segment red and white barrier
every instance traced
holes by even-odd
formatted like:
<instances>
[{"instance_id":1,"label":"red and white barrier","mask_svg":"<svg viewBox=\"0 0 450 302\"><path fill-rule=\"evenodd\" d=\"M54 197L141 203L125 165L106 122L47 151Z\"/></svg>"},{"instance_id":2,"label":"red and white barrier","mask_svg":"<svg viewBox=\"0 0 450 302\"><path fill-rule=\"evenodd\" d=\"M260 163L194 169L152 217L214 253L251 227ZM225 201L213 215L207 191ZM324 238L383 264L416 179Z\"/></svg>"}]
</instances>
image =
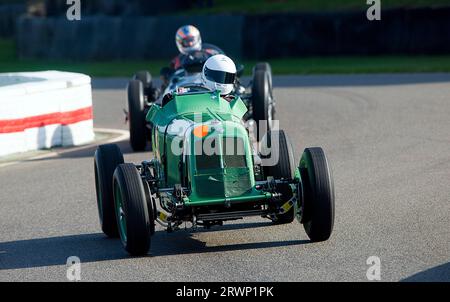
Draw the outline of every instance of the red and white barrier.
<instances>
[{"instance_id":1,"label":"red and white barrier","mask_svg":"<svg viewBox=\"0 0 450 302\"><path fill-rule=\"evenodd\" d=\"M85 144L94 140L91 81L90 77L82 74L53 71L43 72L15 73L0 73L0 156L21 152L59 146L69 146Z\"/></svg>"}]
</instances>

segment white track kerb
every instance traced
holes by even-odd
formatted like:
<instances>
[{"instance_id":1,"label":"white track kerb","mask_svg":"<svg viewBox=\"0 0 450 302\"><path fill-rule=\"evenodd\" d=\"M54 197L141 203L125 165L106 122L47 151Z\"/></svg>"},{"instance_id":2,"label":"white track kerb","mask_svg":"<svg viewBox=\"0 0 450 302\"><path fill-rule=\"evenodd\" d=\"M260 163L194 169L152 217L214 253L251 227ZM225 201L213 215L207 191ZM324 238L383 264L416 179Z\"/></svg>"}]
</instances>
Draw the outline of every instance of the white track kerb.
<instances>
[{"instance_id":1,"label":"white track kerb","mask_svg":"<svg viewBox=\"0 0 450 302\"><path fill-rule=\"evenodd\" d=\"M0 73L0 156L16 153L59 146L75 146L85 144L94 141L91 80L89 76L75 73L52 71L42 72L12 73Z\"/></svg>"}]
</instances>

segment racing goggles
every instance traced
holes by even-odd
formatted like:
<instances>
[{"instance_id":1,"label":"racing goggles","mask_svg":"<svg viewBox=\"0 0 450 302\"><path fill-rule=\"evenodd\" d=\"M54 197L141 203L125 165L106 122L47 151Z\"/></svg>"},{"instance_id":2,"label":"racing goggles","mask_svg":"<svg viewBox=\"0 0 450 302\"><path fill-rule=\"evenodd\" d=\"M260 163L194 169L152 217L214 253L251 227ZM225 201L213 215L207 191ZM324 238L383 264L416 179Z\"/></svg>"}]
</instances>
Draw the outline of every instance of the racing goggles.
<instances>
[{"instance_id":1,"label":"racing goggles","mask_svg":"<svg viewBox=\"0 0 450 302\"><path fill-rule=\"evenodd\" d=\"M234 83L236 78L236 74L234 73L230 73L222 71L212 70L206 67L205 66L204 74L206 79L210 80L210 81L222 84L232 84Z\"/></svg>"},{"instance_id":2,"label":"racing goggles","mask_svg":"<svg viewBox=\"0 0 450 302\"><path fill-rule=\"evenodd\" d=\"M184 38L181 40L181 45L184 47L190 47L197 43L197 38L193 36L189 36Z\"/></svg>"}]
</instances>

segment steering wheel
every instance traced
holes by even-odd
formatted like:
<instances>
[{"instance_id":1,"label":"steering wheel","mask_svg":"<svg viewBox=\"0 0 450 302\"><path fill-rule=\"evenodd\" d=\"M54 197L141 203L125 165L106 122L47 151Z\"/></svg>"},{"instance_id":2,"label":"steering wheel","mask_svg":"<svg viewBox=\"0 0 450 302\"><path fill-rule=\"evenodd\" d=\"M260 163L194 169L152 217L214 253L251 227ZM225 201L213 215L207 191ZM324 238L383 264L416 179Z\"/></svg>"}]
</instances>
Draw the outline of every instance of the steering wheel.
<instances>
[{"instance_id":1,"label":"steering wheel","mask_svg":"<svg viewBox=\"0 0 450 302\"><path fill-rule=\"evenodd\" d=\"M177 88L177 91L179 88L183 88L190 89L186 92L181 94L197 93L198 92L210 92L212 91L203 86L195 84L188 84L184 86L182 86ZM173 93L168 93L162 97L161 106L163 107L172 100L174 96Z\"/></svg>"},{"instance_id":2,"label":"steering wheel","mask_svg":"<svg viewBox=\"0 0 450 302\"><path fill-rule=\"evenodd\" d=\"M201 85L197 84L188 84L181 86L177 88L185 88L189 90L185 93L199 92L206 91L210 91L209 89Z\"/></svg>"}]
</instances>

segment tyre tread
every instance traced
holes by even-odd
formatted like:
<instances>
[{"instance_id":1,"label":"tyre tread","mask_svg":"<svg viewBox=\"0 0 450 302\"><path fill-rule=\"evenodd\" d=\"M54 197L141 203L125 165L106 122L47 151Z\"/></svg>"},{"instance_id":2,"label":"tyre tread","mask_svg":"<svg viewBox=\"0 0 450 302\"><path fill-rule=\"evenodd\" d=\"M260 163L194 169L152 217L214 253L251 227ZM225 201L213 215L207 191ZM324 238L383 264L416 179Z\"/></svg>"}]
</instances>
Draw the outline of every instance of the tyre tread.
<instances>
[{"instance_id":1,"label":"tyre tread","mask_svg":"<svg viewBox=\"0 0 450 302\"><path fill-rule=\"evenodd\" d=\"M147 203L145 199L145 194L141 178L136 168L133 164L122 164L116 169L117 176L122 183L121 189L125 199L123 200L126 213L127 229L127 240L125 248L131 255L142 255L147 253L150 247L151 242L150 237L151 234L150 229L149 212L147 208Z\"/></svg>"},{"instance_id":2,"label":"tyre tread","mask_svg":"<svg viewBox=\"0 0 450 302\"><path fill-rule=\"evenodd\" d=\"M114 171L116 167L124 162L123 156L118 146L114 144L107 144L105 145L100 145L95 154L94 165L97 175L98 186L102 186L101 191L103 193L102 200L103 215L100 220L102 231L109 237L118 237L118 232L114 208L114 204L112 182ZM99 202L97 193L97 202Z\"/></svg>"}]
</instances>

